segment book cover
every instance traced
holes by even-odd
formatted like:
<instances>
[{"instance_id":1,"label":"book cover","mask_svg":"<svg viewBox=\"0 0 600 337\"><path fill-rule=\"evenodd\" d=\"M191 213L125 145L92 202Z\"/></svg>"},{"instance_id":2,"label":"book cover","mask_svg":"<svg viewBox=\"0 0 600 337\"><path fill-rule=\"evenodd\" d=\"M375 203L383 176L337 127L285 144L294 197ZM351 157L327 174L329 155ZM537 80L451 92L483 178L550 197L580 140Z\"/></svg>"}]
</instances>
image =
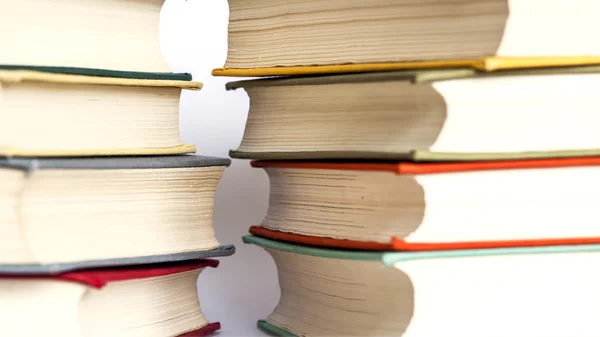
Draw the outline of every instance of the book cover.
<instances>
[{"instance_id":1,"label":"book cover","mask_svg":"<svg viewBox=\"0 0 600 337\"><path fill-rule=\"evenodd\" d=\"M287 242L318 247L326 247L338 249L358 250L369 251L390 251L395 249L392 241L389 243L369 242L350 240L311 236L278 231L273 230L259 226L251 226L249 229L249 233L256 236L274 240ZM397 249L401 251L405 249Z\"/></svg>"},{"instance_id":2,"label":"book cover","mask_svg":"<svg viewBox=\"0 0 600 337\"><path fill-rule=\"evenodd\" d=\"M342 64L338 65L308 66L256 68L243 69L233 68L217 68L212 71L212 76L247 77L282 76L316 75L331 74L377 72L382 72L415 69L441 69L460 68L473 69L486 72L492 72L502 70L537 68L546 68L572 66L595 65L600 64L600 57L592 56L579 56L575 57L540 57L536 58L528 57L488 57L477 59L432 61L424 61L389 63Z\"/></svg>"},{"instance_id":3,"label":"book cover","mask_svg":"<svg viewBox=\"0 0 600 337\"><path fill-rule=\"evenodd\" d=\"M572 245L554 246L532 247L518 247L490 249L477 249L459 250L432 252L390 252L382 254L382 261L384 265L389 266L401 261L447 258L480 257L485 256L514 255L551 254L576 253L593 253L600 252L600 245L596 244L590 244L588 245Z\"/></svg>"},{"instance_id":4,"label":"book cover","mask_svg":"<svg viewBox=\"0 0 600 337\"><path fill-rule=\"evenodd\" d=\"M30 171L40 169L145 169L168 168L202 167L217 166L228 166L232 163L230 159L196 155L173 155L169 156L148 156L126 157L102 157L80 158L0 158L0 167L8 167Z\"/></svg>"},{"instance_id":5,"label":"book cover","mask_svg":"<svg viewBox=\"0 0 600 337\"><path fill-rule=\"evenodd\" d=\"M98 71L97 73L85 71L79 68L57 68L51 67L41 68L37 67L5 66L0 65L0 83L36 82L49 83L79 84L133 86L174 87L189 90L200 90L203 83L191 81L191 76L184 74L152 73L132 72L111 73Z\"/></svg>"},{"instance_id":6,"label":"book cover","mask_svg":"<svg viewBox=\"0 0 600 337\"><path fill-rule=\"evenodd\" d=\"M147 256L131 258L110 259L100 260L85 261L70 263L42 264L0 264L0 275L39 275L54 275L66 273L78 270L96 268L119 267L177 262L227 256L232 256L235 252L235 247L232 245L225 245L216 249L204 251L190 252L162 255Z\"/></svg>"},{"instance_id":7,"label":"book cover","mask_svg":"<svg viewBox=\"0 0 600 337\"><path fill-rule=\"evenodd\" d=\"M192 81L192 75L188 73L149 72L115 70L72 67L46 66L18 65L6 65L0 64L0 70L14 70L41 72L48 73L77 75L99 77L111 77L133 79L158 80L187 81Z\"/></svg>"},{"instance_id":8,"label":"book cover","mask_svg":"<svg viewBox=\"0 0 600 337\"><path fill-rule=\"evenodd\" d=\"M372 261L377 260L381 260L384 252L374 252L358 251L335 249L329 249L289 243L285 242L272 240L252 235L247 235L242 238L243 243L252 244L265 248L272 249L297 254L335 259L358 260L368 260Z\"/></svg>"},{"instance_id":9,"label":"book cover","mask_svg":"<svg viewBox=\"0 0 600 337\"><path fill-rule=\"evenodd\" d=\"M141 264L124 267L113 266L94 269L88 269L58 273L53 275L41 274L27 274L23 275L7 274L0 270L0 278L29 279L54 279L78 283L98 289L102 289L110 282L149 278L153 277L164 276L209 267L216 268L219 264L219 260L201 259L192 259L184 261L167 263L155 263Z\"/></svg>"}]
</instances>

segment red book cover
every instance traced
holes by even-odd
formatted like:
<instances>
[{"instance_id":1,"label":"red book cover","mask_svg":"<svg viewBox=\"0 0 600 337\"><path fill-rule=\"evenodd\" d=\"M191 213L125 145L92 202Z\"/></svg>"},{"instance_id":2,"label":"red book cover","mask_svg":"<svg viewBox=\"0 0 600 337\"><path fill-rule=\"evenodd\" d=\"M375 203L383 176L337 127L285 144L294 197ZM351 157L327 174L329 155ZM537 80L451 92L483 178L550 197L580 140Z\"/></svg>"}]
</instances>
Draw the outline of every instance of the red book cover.
<instances>
[{"instance_id":1,"label":"red book cover","mask_svg":"<svg viewBox=\"0 0 600 337\"><path fill-rule=\"evenodd\" d=\"M600 157L581 157L576 158L539 159L471 162L412 163L408 162L392 163L324 162L308 162L300 161L296 162L276 161L252 161L251 166L259 168L276 167L285 168L324 169L362 171L384 171L393 172L400 175L416 175L461 172L499 170L576 167L600 165ZM251 234L271 239L307 245L340 249L382 251L428 251L474 249L547 246L556 245L600 244L600 237L584 238L542 239L512 240L506 241L488 241L443 243L435 242L411 243L395 237L391 238L389 243L367 242L309 236L270 230L259 226L253 226L248 230Z\"/></svg>"},{"instance_id":2,"label":"red book cover","mask_svg":"<svg viewBox=\"0 0 600 337\"><path fill-rule=\"evenodd\" d=\"M352 250L379 251L390 251L394 249L392 242L388 243L368 242L347 240L310 236L283 232L271 230L260 226L251 226L248 232L254 235L278 241L283 241L312 246L325 247Z\"/></svg>"},{"instance_id":3,"label":"red book cover","mask_svg":"<svg viewBox=\"0 0 600 337\"><path fill-rule=\"evenodd\" d=\"M110 282L139 279L162 276L194 270L209 267L216 268L219 264L219 260L206 260L198 260L169 263L145 265L124 267L90 269L70 272L54 275L37 275L33 274L21 275L4 275L0 273L0 278L20 278L55 279L80 283L100 290Z\"/></svg>"},{"instance_id":4,"label":"red book cover","mask_svg":"<svg viewBox=\"0 0 600 337\"><path fill-rule=\"evenodd\" d=\"M203 337L213 333L219 330L220 330L221 326L219 322L214 322L216 323L209 323L203 327L197 330L191 331L178 336L179 337Z\"/></svg>"}]
</instances>

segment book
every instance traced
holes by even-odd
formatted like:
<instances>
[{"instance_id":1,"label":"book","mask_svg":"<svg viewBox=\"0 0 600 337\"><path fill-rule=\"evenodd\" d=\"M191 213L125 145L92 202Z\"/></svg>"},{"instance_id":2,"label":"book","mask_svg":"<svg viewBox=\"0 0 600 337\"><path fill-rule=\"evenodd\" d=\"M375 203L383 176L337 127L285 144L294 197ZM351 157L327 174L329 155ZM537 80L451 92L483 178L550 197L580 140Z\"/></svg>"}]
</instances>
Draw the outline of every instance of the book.
<instances>
[{"instance_id":1,"label":"book","mask_svg":"<svg viewBox=\"0 0 600 337\"><path fill-rule=\"evenodd\" d=\"M595 43L594 29L600 27L595 17L596 6L588 1L565 2L558 0L539 2L498 0L417 2L408 0L390 2L386 0L321 1L315 0L304 1L278 0L266 7L259 1L229 0L228 56L224 68L215 70L214 75L241 76L297 75L331 72L347 72L438 67L473 66L480 68L494 68L510 66L542 66L591 62L598 64L600 52Z\"/></svg>"},{"instance_id":2,"label":"book","mask_svg":"<svg viewBox=\"0 0 600 337\"><path fill-rule=\"evenodd\" d=\"M0 51L0 64L17 65L58 66L153 72L171 72L170 68L163 58L159 38L159 25L160 13L164 0L87 0L83 2L75 0L48 1L26 0L2 1L0 5L0 40L2 44Z\"/></svg>"},{"instance_id":3,"label":"book","mask_svg":"<svg viewBox=\"0 0 600 337\"><path fill-rule=\"evenodd\" d=\"M203 315L198 301L196 280L203 269L218 266L218 260L201 260L170 264L146 265L124 268L111 268L83 270L51 276L41 275L0 275L0 295L3 299L0 306L3 317L2 328L5 334L12 336L41 336L50 334L68 337L99 336L116 336L129 337L140 336L173 337L200 337L219 329L220 323L209 323Z\"/></svg>"},{"instance_id":4,"label":"book","mask_svg":"<svg viewBox=\"0 0 600 337\"><path fill-rule=\"evenodd\" d=\"M182 90L199 90L203 84L190 81L187 74L163 74L127 72L92 72L85 69L0 66L0 83L2 87L3 121L0 126L0 156L78 156L179 154L195 152L194 145L183 145L179 133L179 101Z\"/></svg>"},{"instance_id":5,"label":"book","mask_svg":"<svg viewBox=\"0 0 600 337\"><path fill-rule=\"evenodd\" d=\"M215 237L213 226L213 207L215 190L226 166L230 165L230 159L190 156L172 156L39 159L0 159L0 253L0 271L7 273L55 273L77 268L163 262L202 257L232 255L234 247L221 245Z\"/></svg>"},{"instance_id":6,"label":"book","mask_svg":"<svg viewBox=\"0 0 600 337\"><path fill-rule=\"evenodd\" d=\"M269 208L259 227L252 227L249 232L264 237L310 245L349 249L376 250L437 250L600 243L600 230L596 224L600 221L596 214L595 200L600 199L600 157L487 162L449 163L370 163L257 161L251 165L264 169L270 180Z\"/></svg>"},{"instance_id":7,"label":"book","mask_svg":"<svg viewBox=\"0 0 600 337\"><path fill-rule=\"evenodd\" d=\"M244 89L250 99L249 113L241 145L229 154L235 158L274 160L323 159L440 161L463 161L585 156L600 154L600 136L594 127L597 123L595 87L600 84L599 66L511 71L484 73L467 69L451 70L429 70L290 78L274 78L227 83L228 90Z\"/></svg>"},{"instance_id":8,"label":"book","mask_svg":"<svg viewBox=\"0 0 600 337\"><path fill-rule=\"evenodd\" d=\"M277 266L281 297L277 306L267 318L257 323L261 329L278 336L386 336L423 337L444 335L453 337L508 336L591 336L598 325L594 312L599 309L600 293L597 286L600 276L591 266L600 262L600 245L590 245L402 253L382 253L324 249L280 242L252 236L244 236L244 242L262 247L272 256ZM382 269L382 261L391 267Z\"/></svg>"}]
</instances>

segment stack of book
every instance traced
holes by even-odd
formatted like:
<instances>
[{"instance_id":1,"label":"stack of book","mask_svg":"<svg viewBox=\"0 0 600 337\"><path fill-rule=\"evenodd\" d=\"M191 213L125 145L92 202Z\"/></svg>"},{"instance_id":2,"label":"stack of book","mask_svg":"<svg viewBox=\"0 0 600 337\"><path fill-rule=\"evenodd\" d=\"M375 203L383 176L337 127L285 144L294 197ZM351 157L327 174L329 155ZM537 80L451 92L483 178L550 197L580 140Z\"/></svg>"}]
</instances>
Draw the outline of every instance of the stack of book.
<instances>
[{"instance_id":1,"label":"stack of book","mask_svg":"<svg viewBox=\"0 0 600 337\"><path fill-rule=\"evenodd\" d=\"M2 1L0 5L0 112L0 295L1 331L6 336L32 336L55 335L74 337L93 336L148 337L202 336L219 328L219 323L210 323L202 316L197 295L196 278L204 268L217 267L218 261L204 258L232 255L235 247L221 245L215 237L212 220L214 193L229 159L194 156L195 146L183 145L179 136L178 104L182 90L199 90L202 84L192 81L191 74L172 74L162 58L158 38L158 23L163 0L120 0Z\"/></svg>"},{"instance_id":2,"label":"stack of book","mask_svg":"<svg viewBox=\"0 0 600 337\"><path fill-rule=\"evenodd\" d=\"M600 327L593 313L600 309L600 273L592 266L600 262L600 230L597 203L600 199L600 117L596 89L600 83L600 56L600 45L590 31L598 28L598 6L588 1L410 1L406 0L306 1L278 0L269 2L230 0L229 51L226 67L212 72L219 76L266 76L271 78L233 82L227 88L245 90L250 98L250 109L243 140L231 157L255 160L252 166L264 169L270 178L270 205L261 226L253 226L243 241L263 247L272 255L279 272L280 302L271 315L258 326L279 336L480 336L594 336Z\"/></svg>"}]
</instances>

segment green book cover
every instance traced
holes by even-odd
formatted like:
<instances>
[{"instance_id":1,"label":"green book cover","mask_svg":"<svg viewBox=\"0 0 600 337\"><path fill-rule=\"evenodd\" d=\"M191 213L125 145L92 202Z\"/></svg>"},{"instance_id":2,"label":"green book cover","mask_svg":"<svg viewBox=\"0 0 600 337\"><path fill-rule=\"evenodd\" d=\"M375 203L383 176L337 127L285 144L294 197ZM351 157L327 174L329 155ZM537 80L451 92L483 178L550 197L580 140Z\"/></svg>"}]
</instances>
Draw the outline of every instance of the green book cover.
<instances>
[{"instance_id":1,"label":"green book cover","mask_svg":"<svg viewBox=\"0 0 600 337\"><path fill-rule=\"evenodd\" d=\"M265 320L259 320L257 323L257 327L266 333L273 336L290 337L295 337L297 336L285 330L275 326L269 323Z\"/></svg>"},{"instance_id":2,"label":"green book cover","mask_svg":"<svg viewBox=\"0 0 600 337\"><path fill-rule=\"evenodd\" d=\"M165 80L188 81L192 81L192 75L188 73L160 73L148 72L126 71L87 68L65 67L33 66L23 65L0 65L0 70L24 70L42 72L62 74L104 77L111 77L133 79L158 80Z\"/></svg>"},{"instance_id":3,"label":"green book cover","mask_svg":"<svg viewBox=\"0 0 600 337\"><path fill-rule=\"evenodd\" d=\"M257 245L263 248L273 249L286 252L304 255L337 259L356 260L381 260L383 253L381 252L370 252L346 250L331 249L319 248L310 246L295 244L272 240L252 235L247 235L242 238L244 243Z\"/></svg>"},{"instance_id":4,"label":"green book cover","mask_svg":"<svg viewBox=\"0 0 600 337\"><path fill-rule=\"evenodd\" d=\"M272 240L252 235L247 235L243 237L243 242L247 244L253 244L264 248L275 249L280 251L312 256L328 258L352 260L381 260L383 265L389 266L401 261L448 258L456 258L490 256L505 255L521 255L544 254L573 253L579 253L600 252L600 244L583 245L563 245L551 246L477 249L430 251L414 252L371 252L347 250L321 248Z\"/></svg>"},{"instance_id":5,"label":"green book cover","mask_svg":"<svg viewBox=\"0 0 600 337\"><path fill-rule=\"evenodd\" d=\"M574 253L583 253L600 252L600 245L595 244L589 245L581 244L583 245L544 246L538 247L524 247L506 248L484 249L458 250L442 251L420 252L388 252L383 254L382 261L385 266L390 266L398 262L404 261L428 259L453 258L478 257L488 256L509 255L522 255L545 254Z\"/></svg>"}]
</instances>

